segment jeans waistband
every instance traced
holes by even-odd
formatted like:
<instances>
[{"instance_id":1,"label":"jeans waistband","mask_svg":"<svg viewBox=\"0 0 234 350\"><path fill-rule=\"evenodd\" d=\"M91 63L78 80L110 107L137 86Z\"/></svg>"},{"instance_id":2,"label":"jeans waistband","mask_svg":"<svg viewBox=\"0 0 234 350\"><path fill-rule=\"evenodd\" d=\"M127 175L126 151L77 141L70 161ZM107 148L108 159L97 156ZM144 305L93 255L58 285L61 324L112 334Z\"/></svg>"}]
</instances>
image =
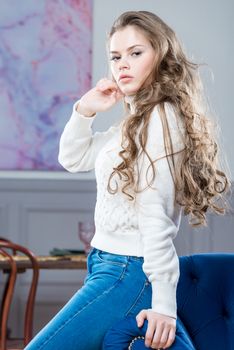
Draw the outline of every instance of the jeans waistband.
<instances>
[{"instance_id":1,"label":"jeans waistband","mask_svg":"<svg viewBox=\"0 0 234 350\"><path fill-rule=\"evenodd\" d=\"M144 257L141 257L129 255L124 255L113 253L112 253L98 249L98 248L93 247L92 246L91 251L96 252L94 251L98 251L102 253L106 253L114 256L120 256L125 257L129 260L134 260L142 262L144 262Z\"/></svg>"}]
</instances>

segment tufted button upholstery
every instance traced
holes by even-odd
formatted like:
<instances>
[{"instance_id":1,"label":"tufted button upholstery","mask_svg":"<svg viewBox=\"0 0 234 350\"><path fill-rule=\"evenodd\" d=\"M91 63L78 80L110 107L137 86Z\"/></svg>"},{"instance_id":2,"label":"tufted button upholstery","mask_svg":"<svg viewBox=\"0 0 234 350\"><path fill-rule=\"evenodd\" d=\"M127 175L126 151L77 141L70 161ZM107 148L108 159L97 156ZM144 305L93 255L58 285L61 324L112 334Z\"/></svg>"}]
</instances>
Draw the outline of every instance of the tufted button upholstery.
<instances>
[{"instance_id":1,"label":"tufted button upholstery","mask_svg":"<svg viewBox=\"0 0 234 350\"><path fill-rule=\"evenodd\" d=\"M200 350L217 349L234 350L234 254L224 253L206 253L180 257L180 277L177 290L177 299L178 313L190 336L196 348Z\"/></svg>"},{"instance_id":2,"label":"tufted button upholstery","mask_svg":"<svg viewBox=\"0 0 234 350\"><path fill-rule=\"evenodd\" d=\"M234 254L224 253L205 253L179 257L180 265L180 277L177 289L177 310L178 316L176 334L176 340L170 348L172 350L234 350ZM146 349L143 339L137 339L138 336L144 336L147 328L147 321L146 319L142 328L138 328L136 322L135 317L126 317L111 328L106 335L103 344L103 349L108 350L141 349Z\"/></svg>"}]
</instances>

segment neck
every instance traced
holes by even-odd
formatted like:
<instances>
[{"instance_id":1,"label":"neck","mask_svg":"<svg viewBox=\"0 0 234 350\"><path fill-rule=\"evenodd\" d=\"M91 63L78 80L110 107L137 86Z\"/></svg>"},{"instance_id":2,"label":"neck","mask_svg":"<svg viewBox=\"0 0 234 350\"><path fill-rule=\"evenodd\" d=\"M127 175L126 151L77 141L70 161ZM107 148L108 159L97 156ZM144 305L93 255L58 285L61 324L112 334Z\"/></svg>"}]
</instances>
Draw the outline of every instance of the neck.
<instances>
[{"instance_id":1,"label":"neck","mask_svg":"<svg viewBox=\"0 0 234 350\"><path fill-rule=\"evenodd\" d=\"M134 102L133 102L135 95L126 95L124 98L125 102L129 104L130 105L130 109L131 113L134 113Z\"/></svg>"}]
</instances>

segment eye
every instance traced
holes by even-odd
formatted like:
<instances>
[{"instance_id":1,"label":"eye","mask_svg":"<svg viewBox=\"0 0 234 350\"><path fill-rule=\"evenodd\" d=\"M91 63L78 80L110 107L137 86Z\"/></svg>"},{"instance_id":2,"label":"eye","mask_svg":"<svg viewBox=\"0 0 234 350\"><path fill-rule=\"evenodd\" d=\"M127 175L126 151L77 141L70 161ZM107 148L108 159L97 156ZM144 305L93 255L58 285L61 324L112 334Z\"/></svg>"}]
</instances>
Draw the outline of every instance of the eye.
<instances>
[{"instance_id":1,"label":"eye","mask_svg":"<svg viewBox=\"0 0 234 350\"><path fill-rule=\"evenodd\" d=\"M143 52L140 51L136 51L138 52L133 52L132 55L136 55L137 56L141 54Z\"/></svg>"},{"instance_id":2,"label":"eye","mask_svg":"<svg viewBox=\"0 0 234 350\"><path fill-rule=\"evenodd\" d=\"M110 58L111 61L115 61L121 57L115 56L114 56Z\"/></svg>"}]
</instances>

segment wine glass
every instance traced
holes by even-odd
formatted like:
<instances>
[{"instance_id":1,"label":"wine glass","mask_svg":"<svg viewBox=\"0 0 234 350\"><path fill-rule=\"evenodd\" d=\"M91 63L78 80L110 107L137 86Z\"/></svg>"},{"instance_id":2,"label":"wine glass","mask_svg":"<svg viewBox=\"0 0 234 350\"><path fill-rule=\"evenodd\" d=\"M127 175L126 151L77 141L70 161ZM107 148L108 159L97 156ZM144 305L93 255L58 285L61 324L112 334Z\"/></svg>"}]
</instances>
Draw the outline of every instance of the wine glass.
<instances>
[{"instance_id":1,"label":"wine glass","mask_svg":"<svg viewBox=\"0 0 234 350\"><path fill-rule=\"evenodd\" d=\"M86 254L88 254L91 248L90 243L94 235L95 231L95 225L93 221L83 221L78 223L78 234L80 239L84 245L84 249Z\"/></svg>"}]
</instances>

